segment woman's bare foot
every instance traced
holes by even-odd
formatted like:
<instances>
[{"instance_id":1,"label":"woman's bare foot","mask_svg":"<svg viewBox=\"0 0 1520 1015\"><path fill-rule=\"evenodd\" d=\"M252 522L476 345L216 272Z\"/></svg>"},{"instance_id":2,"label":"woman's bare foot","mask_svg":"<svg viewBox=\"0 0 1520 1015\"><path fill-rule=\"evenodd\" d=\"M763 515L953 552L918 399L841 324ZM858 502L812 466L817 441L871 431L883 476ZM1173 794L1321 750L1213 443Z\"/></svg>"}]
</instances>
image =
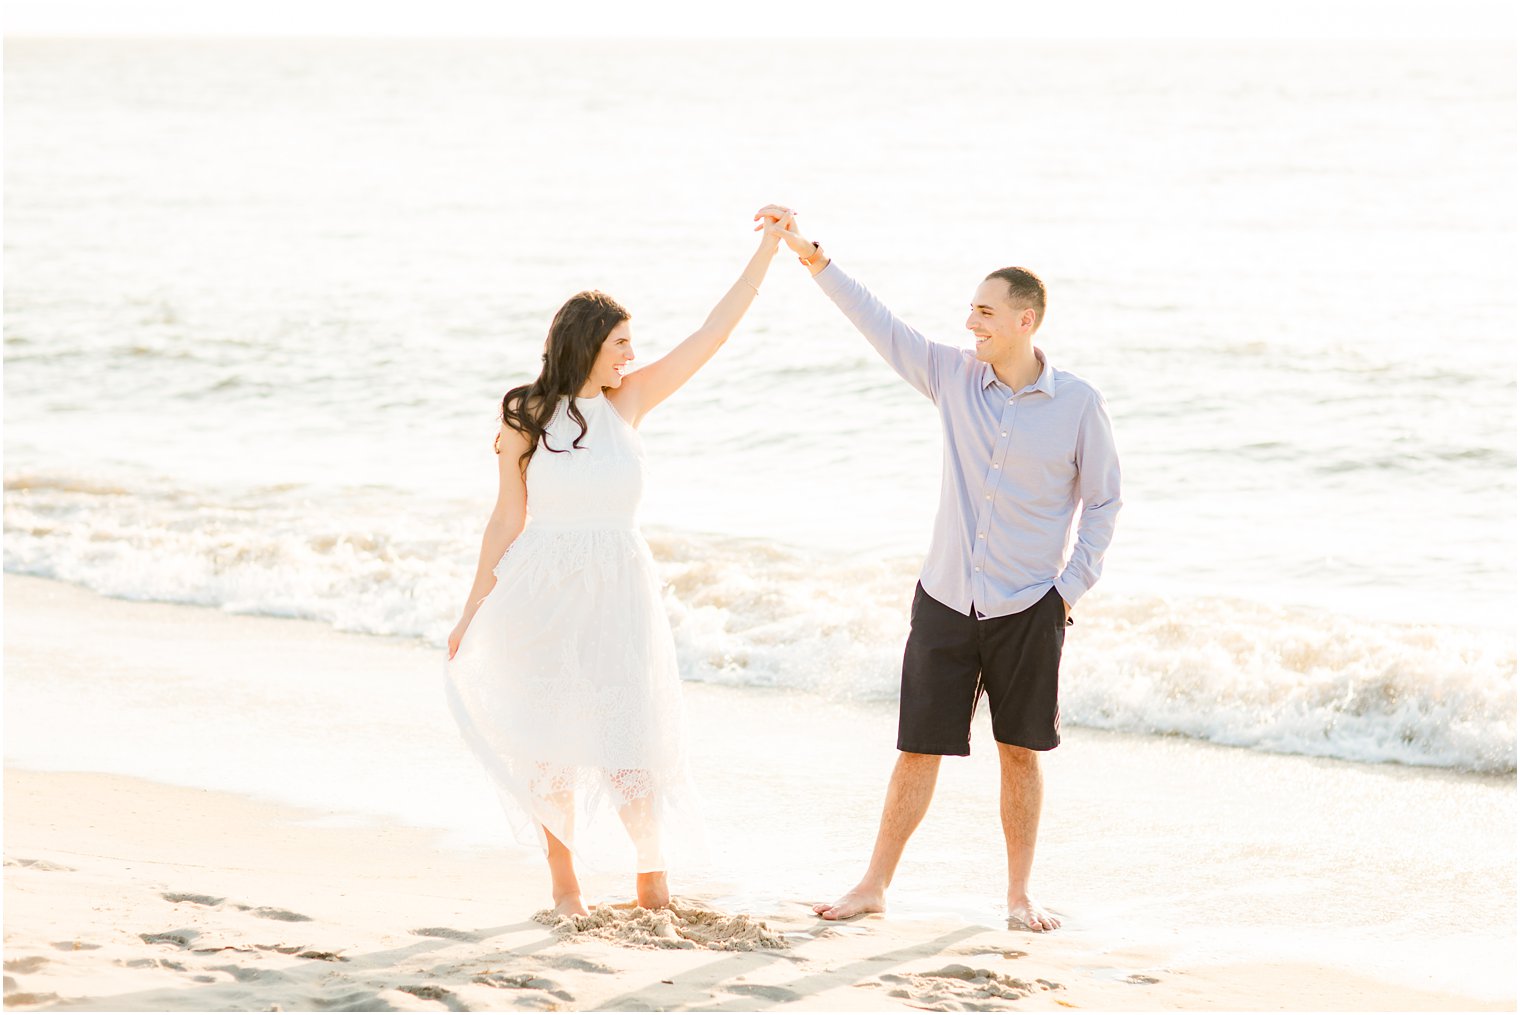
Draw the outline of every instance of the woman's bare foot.
<instances>
[{"instance_id":1,"label":"woman's bare foot","mask_svg":"<svg viewBox=\"0 0 1520 1015\"><path fill-rule=\"evenodd\" d=\"M832 904L817 903L812 910L825 920L843 920L867 913L882 913L885 909L884 891L858 886Z\"/></svg>"},{"instance_id":2,"label":"woman's bare foot","mask_svg":"<svg viewBox=\"0 0 1520 1015\"><path fill-rule=\"evenodd\" d=\"M639 873L636 877L636 890L639 906L646 909L659 909L668 908L671 900L665 871Z\"/></svg>"},{"instance_id":3,"label":"woman's bare foot","mask_svg":"<svg viewBox=\"0 0 1520 1015\"><path fill-rule=\"evenodd\" d=\"M589 911L583 903L578 892L566 895L556 900L553 912L560 916L569 916L574 915L585 916L589 915Z\"/></svg>"},{"instance_id":4,"label":"woman's bare foot","mask_svg":"<svg viewBox=\"0 0 1520 1015\"><path fill-rule=\"evenodd\" d=\"M1036 932L1051 931L1060 927L1061 923L1059 918L1026 896L1015 897L1010 896L1008 902L1009 929L1025 929Z\"/></svg>"}]
</instances>

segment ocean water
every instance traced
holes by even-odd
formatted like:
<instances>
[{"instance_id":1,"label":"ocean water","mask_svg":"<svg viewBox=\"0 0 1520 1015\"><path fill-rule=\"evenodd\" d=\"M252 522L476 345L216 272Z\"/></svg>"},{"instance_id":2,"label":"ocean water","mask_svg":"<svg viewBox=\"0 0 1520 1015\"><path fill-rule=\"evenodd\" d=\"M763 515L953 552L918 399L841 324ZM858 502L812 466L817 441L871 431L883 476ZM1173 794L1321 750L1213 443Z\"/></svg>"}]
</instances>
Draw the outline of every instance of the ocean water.
<instances>
[{"instance_id":1,"label":"ocean water","mask_svg":"<svg viewBox=\"0 0 1520 1015\"><path fill-rule=\"evenodd\" d=\"M696 327L748 258L754 208L782 200L848 270L933 338L959 344L966 303L982 274L1011 262L1038 270L1053 294L1040 342L1055 362L1092 380L1108 397L1125 469L1125 506L1103 580L1079 608L1062 675L1065 722L1301 754L1501 773L1515 770L1515 79L1512 47L1494 45L1132 44L797 44L784 60L741 43L100 40L8 40L5 46L4 567L127 597L320 620L344 630L413 636L440 646L467 593L496 480L491 441L501 392L531 376L552 311L579 288L603 288L631 308L636 349L647 363ZM686 680L805 690L846 702L892 698L908 608L938 491L939 435L932 407L886 368L788 256L779 256L750 315L712 364L644 425L651 460L645 526L663 572ZM827 66L827 88L796 70Z\"/></svg>"}]
</instances>

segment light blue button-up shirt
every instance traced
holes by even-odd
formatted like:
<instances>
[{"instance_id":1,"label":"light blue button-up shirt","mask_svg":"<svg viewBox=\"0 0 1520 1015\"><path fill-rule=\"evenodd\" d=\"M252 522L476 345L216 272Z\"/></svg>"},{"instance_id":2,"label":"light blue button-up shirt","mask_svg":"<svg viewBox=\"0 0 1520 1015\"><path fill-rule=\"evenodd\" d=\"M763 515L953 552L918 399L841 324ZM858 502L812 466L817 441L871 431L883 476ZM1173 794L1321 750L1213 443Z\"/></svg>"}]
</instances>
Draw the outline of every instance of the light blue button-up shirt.
<instances>
[{"instance_id":1,"label":"light blue button-up shirt","mask_svg":"<svg viewBox=\"0 0 1520 1015\"><path fill-rule=\"evenodd\" d=\"M1015 392L970 350L932 341L893 315L878 299L831 261L814 279L895 371L938 406L944 437L942 489L931 545L919 578L926 594L961 613L993 618L1022 612L1040 600L1053 585L1071 606L1097 581L1121 504L1119 464L1105 401L1093 386L1070 372L1053 368L1043 350L1034 349L1043 369L1034 383ZM1077 539L1067 555L1074 519Z\"/></svg>"}]
</instances>

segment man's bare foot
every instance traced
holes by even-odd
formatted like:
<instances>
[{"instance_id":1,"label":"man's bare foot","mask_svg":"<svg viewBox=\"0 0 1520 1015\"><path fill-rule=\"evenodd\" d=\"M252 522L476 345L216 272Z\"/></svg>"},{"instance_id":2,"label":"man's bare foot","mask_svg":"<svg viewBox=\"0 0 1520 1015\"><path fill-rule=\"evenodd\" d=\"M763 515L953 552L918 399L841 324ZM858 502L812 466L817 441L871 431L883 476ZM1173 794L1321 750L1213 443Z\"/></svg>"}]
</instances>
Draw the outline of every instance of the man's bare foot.
<instances>
[{"instance_id":1,"label":"man's bare foot","mask_svg":"<svg viewBox=\"0 0 1520 1015\"><path fill-rule=\"evenodd\" d=\"M825 920L844 920L868 913L882 913L885 909L884 891L857 886L833 904L816 904L812 910Z\"/></svg>"},{"instance_id":2,"label":"man's bare foot","mask_svg":"<svg viewBox=\"0 0 1520 1015\"><path fill-rule=\"evenodd\" d=\"M1025 929L1036 932L1044 932L1056 929L1061 925L1060 919L1052 913L1025 896L1015 897L1010 896L1008 903L1008 917L1010 929Z\"/></svg>"},{"instance_id":3,"label":"man's bare foot","mask_svg":"<svg viewBox=\"0 0 1520 1015\"><path fill-rule=\"evenodd\" d=\"M563 916L579 915L584 916L589 915L589 911L582 902L581 896L577 893L564 896L557 900L553 911L556 915Z\"/></svg>"},{"instance_id":4,"label":"man's bare foot","mask_svg":"<svg viewBox=\"0 0 1520 1015\"><path fill-rule=\"evenodd\" d=\"M668 908L671 900L665 871L638 874L636 878L636 892L639 905L646 909L659 909Z\"/></svg>"}]
</instances>

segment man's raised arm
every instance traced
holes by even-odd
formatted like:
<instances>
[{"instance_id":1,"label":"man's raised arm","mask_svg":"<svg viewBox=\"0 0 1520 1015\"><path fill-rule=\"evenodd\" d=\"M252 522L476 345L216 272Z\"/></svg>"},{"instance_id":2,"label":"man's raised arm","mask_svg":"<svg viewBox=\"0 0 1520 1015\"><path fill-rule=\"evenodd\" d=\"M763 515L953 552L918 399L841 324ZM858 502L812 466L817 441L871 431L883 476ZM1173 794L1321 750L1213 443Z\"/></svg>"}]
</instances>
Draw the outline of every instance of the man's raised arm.
<instances>
[{"instance_id":1,"label":"man's raised arm","mask_svg":"<svg viewBox=\"0 0 1520 1015\"><path fill-rule=\"evenodd\" d=\"M941 381L963 358L955 347L932 341L897 317L864 287L830 260L818 245L802 237L796 226L794 214L782 206L770 205L756 214L767 232L773 232L784 240L809 270L821 288L894 370L924 395L937 401Z\"/></svg>"}]
</instances>

